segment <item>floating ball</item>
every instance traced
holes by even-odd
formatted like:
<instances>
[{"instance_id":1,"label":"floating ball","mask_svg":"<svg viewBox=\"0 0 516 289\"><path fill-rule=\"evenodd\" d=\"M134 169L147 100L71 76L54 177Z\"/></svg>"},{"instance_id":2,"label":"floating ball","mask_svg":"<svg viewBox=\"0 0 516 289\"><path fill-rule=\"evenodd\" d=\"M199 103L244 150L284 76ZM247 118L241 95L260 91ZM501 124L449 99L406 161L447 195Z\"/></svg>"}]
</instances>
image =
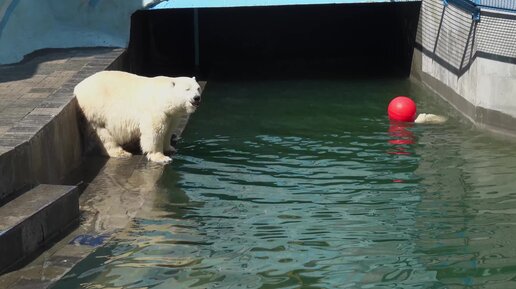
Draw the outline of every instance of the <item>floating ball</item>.
<instances>
[{"instance_id":1,"label":"floating ball","mask_svg":"<svg viewBox=\"0 0 516 289\"><path fill-rule=\"evenodd\" d=\"M405 96L397 96L389 102L388 111L388 115L390 120L406 122L414 122L416 115L416 106L415 102L411 99Z\"/></svg>"}]
</instances>

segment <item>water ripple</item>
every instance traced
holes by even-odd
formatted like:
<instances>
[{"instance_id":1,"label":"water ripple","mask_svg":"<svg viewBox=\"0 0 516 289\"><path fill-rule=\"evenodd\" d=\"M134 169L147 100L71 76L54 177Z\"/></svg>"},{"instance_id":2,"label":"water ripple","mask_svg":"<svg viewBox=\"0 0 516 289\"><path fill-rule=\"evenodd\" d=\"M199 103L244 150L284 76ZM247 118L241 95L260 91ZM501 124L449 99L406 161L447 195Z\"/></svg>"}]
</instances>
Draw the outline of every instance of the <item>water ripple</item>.
<instances>
[{"instance_id":1,"label":"water ripple","mask_svg":"<svg viewBox=\"0 0 516 289\"><path fill-rule=\"evenodd\" d=\"M403 81L355 82L307 81L301 83L280 83L210 84L211 89L206 101L192 120L172 166L167 167L163 183L168 194L160 198L153 215L140 217L127 232L87 261L83 271L74 268L72 276L55 288L394 288L514 288L516 277L516 200L515 186L516 152L512 144L485 136L453 118L443 126L390 125L385 116L385 104L390 96L386 91L427 96L420 100L423 111L447 111L425 100L431 95L423 89ZM338 93L328 95L313 95L323 83ZM287 84L298 89L286 90ZM313 99L326 99L324 104Z\"/></svg>"}]
</instances>

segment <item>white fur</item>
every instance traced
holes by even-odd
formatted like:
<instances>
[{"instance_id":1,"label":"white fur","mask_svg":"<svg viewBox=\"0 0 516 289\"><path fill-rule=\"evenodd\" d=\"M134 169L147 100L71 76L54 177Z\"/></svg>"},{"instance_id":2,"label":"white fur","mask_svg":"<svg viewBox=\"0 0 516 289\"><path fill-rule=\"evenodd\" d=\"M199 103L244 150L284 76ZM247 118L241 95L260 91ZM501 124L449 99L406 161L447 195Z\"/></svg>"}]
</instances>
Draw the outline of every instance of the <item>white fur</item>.
<instances>
[{"instance_id":1,"label":"white fur","mask_svg":"<svg viewBox=\"0 0 516 289\"><path fill-rule=\"evenodd\" d=\"M418 115L414 122L416 123L425 124L441 124L447 121L447 117L442 116L438 115L422 113Z\"/></svg>"},{"instance_id":2,"label":"white fur","mask_svg":"<svg viewBox=\"0 0 516 289\"><path fill-rule=\"evenodd\" d=\"M181 119L194 112L198 103L194 103L194 97L200 97L200 87L195 78L181 77L174 78L161 76L150 78L119 71L101 71L85 79L75 87L74 93L77 98L79 106L89 124L96 133L106 152L111 157L121 157L130 156L130 153L122 149L122 145L133 142L139 138L142 152L146 154L148 159L155 162L167 163L172 159L163 153L175 150L170 145L170 140Z\"/></svg>"}]
</instances>

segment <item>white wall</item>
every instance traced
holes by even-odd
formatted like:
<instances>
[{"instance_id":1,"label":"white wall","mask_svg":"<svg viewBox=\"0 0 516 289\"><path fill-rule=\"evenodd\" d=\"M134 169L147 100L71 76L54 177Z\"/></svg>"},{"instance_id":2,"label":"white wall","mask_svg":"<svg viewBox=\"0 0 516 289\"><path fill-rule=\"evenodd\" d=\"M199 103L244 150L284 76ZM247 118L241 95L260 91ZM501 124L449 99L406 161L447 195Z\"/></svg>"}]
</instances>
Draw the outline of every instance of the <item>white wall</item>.
<instances>
[{"instance_id":1,"label":"white wall","mask_svg":"<svg viewBox=\"0 0 516 289\"><path fill-rule=\"evenodd\" d=\"M443 83L476 107L482 107L488 109L503 112L516 118L516 65L483 58L476 58L467 71L459 77L442 66L424 54L422 57L422 71Z\"/></svg>"},{"instance_id":2,"label":"white wall","mask_svg":"<svg viewBox=\"0 0 516 289\"><path fill-rule=\"evenodd\" d=\"M17 62L23 59L23 56L36 50L46 48L90 47L95 46L126 47L129 41L130 23L130 17L133 12L152 3L160 2L160 0L0 0L0 64L5 64Z\"/></svg>"}]
</instances>

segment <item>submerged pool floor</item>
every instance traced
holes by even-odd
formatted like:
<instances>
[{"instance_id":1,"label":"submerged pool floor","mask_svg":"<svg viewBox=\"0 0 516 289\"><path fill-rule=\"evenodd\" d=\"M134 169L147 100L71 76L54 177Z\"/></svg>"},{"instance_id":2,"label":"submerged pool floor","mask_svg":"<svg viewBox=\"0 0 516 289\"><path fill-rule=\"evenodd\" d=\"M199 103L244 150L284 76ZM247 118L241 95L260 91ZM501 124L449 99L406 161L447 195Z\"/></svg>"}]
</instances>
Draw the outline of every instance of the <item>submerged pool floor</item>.
<instances>
[{"instance_id":1,"label":"submerged pool floor","mask_svg":"<svg viewBox=\"0 0 516 289\"><path fill-rule=\"evenodd\" d=\"M458 117L427 90L405 79L331 80L307 80L287 81L214 81L207 84L202 105L191 119L173 163L165 168L151 208L143 212L124 231L83 261L55 285L53 289L96 288L444 288L515 288L516 272L516 148L513 143L495 139L478 131ZM420 112L451 115L451 119L444 125L401 126L389 123L385 112L389 100L396 95L409 95L416 100Z\"/></svg>"}]
</instances>

